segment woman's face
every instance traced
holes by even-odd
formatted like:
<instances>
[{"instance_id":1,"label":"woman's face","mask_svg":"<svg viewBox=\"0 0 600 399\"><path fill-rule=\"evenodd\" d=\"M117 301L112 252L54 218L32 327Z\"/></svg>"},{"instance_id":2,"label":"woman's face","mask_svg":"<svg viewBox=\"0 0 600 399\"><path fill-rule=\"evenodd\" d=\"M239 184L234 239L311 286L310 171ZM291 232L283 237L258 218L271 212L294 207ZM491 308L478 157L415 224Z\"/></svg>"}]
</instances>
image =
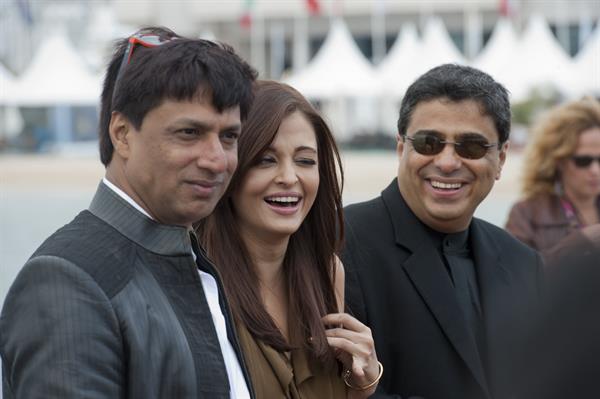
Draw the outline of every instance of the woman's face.
<instances>
[{"instance_id":1,"label":"woman's face","mask_svg":"<svg viewBox=\"0 0 600 399\"><path fill-rule=\"evenodd\" d=\"M254 239L267 240L289 236L297 231L313 205L318 191L319 181L318 148L314 129L302 112L296 111L283 119L274 139L268 148L260 157L258 163L249 169L240 186L232 196L233 203L242 236L252 237Z\"/></svg>"},{"instance_id":2,"label":"woman's face","mask_svg":"<svg viewBox=\"0 0 600 399\"><path fill-rule=\"evenodd\" d=\"M571 158L566 160L559 166L561 173L563 186L568 196L575 199L583 200L587 200L595 198L600 195L600 127L595 127L586 130L580 133L577 146L574 153ZM589 161L590 156L592 160L590 164Z\"/></svg>"}]
</instances>

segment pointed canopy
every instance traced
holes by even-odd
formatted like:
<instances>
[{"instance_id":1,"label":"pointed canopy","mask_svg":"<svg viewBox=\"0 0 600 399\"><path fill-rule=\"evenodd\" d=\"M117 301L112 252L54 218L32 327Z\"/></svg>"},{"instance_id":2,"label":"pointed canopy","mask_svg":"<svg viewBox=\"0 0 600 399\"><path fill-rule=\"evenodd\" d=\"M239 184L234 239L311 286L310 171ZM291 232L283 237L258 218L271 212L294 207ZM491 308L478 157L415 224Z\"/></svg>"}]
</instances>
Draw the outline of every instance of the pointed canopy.
<instances>
[{"instance_id":1,"label":"pointed canopy","mask_svg":"<svg viewBox=\"0 0 600 399\"><path fill-rule=\"evenodd\" d=\"M344 97L372 97L378 94L378 86L373 68L369 62L364 56L354 41L345 23L339 19L333 21L329 32L323 44L315 56L304 69L286 79L286 83L294 87L307 97L317 99L328 99Z\"/></svg>"},{"instance_id":2,"label":"pointed canopy","mask_svg":"<svg viewBox=\"0 0 600 399\"><path fill-rule=\"evenodd\" d=\"M586 41L583 47L574 59L575 76L578 78L574 85L573 95L578 96L585 94L600 95L600 23L598 23L595 30Z\"/></svg>"},{"instance_id":3,"label":"pointed canopy","mask_svg":"<svg viewBox=\"0 0 600 399\"><path fill-rule=\"evenodd\" d=\"M423 73L419 65L415 60L419 60L422 53L422 43L418 37L416 27L412 24L404 24L394 44L391 48L388 54L379 65L377 69L377 75L383 93L391 97L401 97L409 86L419 75Z\"/></svg>"},{"instance_id":4,"label":"pointed canopy","mask_svg":"<svg viewBox=\"0 0 600 399\"><path fill-rule=\"evenodd\" d=\"M409 24L404 25L397 39L386 58L382 61L377 70L377 76L383 93L391 97L402 97L407 88L420 76L432 68L441 64L454 63L465 64L465 60L461 52L457 49L449 35L441 19L437 17L432 17L427 20L424 28L422 41L418 39L415 27Z\"/></svg>"},{"instance_id":5,"label":"pointed canopy","mask_svg":"<svg viewBox=\"0 0 600 399\"><path fill-rule=\"evenodd\" d=\"M0 63L0 105L7 103L7 96L13 89L14 82L14 78L10 72Z\"/></svg>"},{"instance_id":6,"label":"pointed canopy","mask_svg":"<svg viewBox=\"0 0 600 399\"><path fill-rule=\"evenodd\" d=\"M54 34L41 44L31 63L21 76L16 80L14 86L7 94L7 101L14 104L24 106L84 105L94 105L98 103L101 90L101 83L87 68L70 43L65 34Z\"/></svg>"},{"instance_id":7,"label":"pointed canopy","mask_svg":"<svg viewBox=\"0 0 600 399\"><path fill-rule=\"evenodd\" d=\"M569 92L574 77L573 62L554 37L546 21L540 16L533 15L530 19L519 44L519 49L511 59L514 64L507 68L509 75L506 81L507 88L511 91L513 100L518 101L524 99L534 87L552 86L564 94Z\"/></svg>"},{"instance_id":8,"label":"pointed canopy","mask_svg":"<svg viewBox=\"0 0 600 399\"><path fill-rule=\"evenodd\" d=\"M421 70L419 74L420 75L426 72L430 69L441 64L452 63L465 64L465 59L452 40L442 21L439 17L430 17L426 23L423 32L423 41L421 58L420 63Z\"/></svg>"},{"instance_id":9,"label":"pointed canopy","mask_svg":"<svg viewBox=\"0 0 600 399\"><path fill-rule=\"evenodd\" d=\"M473 66L488 73L501 82L505 79L506 72L510 72L510 68L514 68L514 57L519 47L517 35L510 20L506 18L501 18L496 24L488 42L485 47L473 62Z\"/></svg>"}]
</instances>

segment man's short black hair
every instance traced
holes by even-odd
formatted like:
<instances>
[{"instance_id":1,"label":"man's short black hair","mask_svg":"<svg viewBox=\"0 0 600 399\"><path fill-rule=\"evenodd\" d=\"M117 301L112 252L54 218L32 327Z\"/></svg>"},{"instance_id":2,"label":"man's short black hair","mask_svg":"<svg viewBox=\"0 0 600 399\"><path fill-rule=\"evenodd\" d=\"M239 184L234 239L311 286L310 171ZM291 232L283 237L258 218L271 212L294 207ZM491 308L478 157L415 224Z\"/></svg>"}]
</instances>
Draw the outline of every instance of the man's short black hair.
<instances>
[{"instance_id":1,"label":"man's short black hair","mask_svg":"<svg viewBox=\"0 0 600 399\"><path fill-rule=\"evenodd\" d=\"M107 69L102 93L99 126L100 156L102 163L106 166L110 163L114 150L109 133L109 128L112 112L117 111L124 115L138 130L141 126L143 121L148 112L157 107L166 99L180 101L202 99L209 101L219 112L239 105L242 120L245 119L253 98L252 85L257 75L256 71L238 56L229 45L206 40L184 38L165 28L159 27L142 28L138 33L158 35L164 43L155 47L147 47L136 45L129 63L118 73L128 44L128 38L119 41Z\"/></svg>"},{"instance_id":2,"label":"man's short black hair","mask_svg":"<svg viewBox=\"0 0 600 399\"><path fill-rule=\"evenodd\" d=\"M510 103L507 90L504 86L497 82L489 75L477 69L471 67L453 64L443 64L430 70L418 78L407 90L401 104L398 123L398 134L405 135L413 112L418 103L443 98L456 102L467 100L474 100L480 105L483 114L492 118L498 133L499 145L507 141L510 133L511 121Z\"/></svg>"}]
</instances>

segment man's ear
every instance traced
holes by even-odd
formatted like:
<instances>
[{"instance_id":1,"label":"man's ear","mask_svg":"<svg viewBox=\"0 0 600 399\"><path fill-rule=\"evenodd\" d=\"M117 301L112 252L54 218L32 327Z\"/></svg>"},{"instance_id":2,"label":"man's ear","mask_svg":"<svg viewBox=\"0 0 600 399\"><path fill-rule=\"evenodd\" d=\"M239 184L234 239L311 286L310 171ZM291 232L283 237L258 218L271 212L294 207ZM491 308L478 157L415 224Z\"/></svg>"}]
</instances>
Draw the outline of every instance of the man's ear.
<instances>
[{"instance_id":1,"label":"man's ear","mask_svg":"<svg viewBox=\"0 0 600 399\"><path fill-rule=\"evenodd\" d=\"M401 157L404 149L404 141L399 132L396 136L397 144L396 150L399 157Z\"/></svg>"},{"instance_id":2,"label":"man's ear","mask_svg":"<svg viewBox=\"0 0 600 399\"><path fill-rule=\"evenodd\" d=\"M133 127L127 118L119 112L113 111L111 115L111 119L109 125L109 130L110 138L114 148L114 150L121 158L128 159L130 152L129 134L133 132Z\"/></svg>"},{"instance_id":3,"label":"man's ear","mask_svg":"<svg viewBox=\"0 0 600 399\"><path fill-rule=\"evenodd\" d=\"M499 180L501 176L501 172L504 164L506 160L507 153L509 146L509 141L506 141L502 146L499 151L499 160L498 167L495 179Z\"/></svg>"}]
</instances>

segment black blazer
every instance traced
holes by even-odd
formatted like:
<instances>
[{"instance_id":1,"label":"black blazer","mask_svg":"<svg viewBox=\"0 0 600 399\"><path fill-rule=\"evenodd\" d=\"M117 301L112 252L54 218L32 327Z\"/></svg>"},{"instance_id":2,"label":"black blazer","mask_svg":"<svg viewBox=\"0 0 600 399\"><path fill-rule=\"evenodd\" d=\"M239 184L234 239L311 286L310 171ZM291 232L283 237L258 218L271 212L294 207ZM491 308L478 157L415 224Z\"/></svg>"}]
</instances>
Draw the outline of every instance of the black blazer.
<instances>
[{"instance_id":1,"label":"black blazer","mask_svg":"<svg viewBox=\"0 0 600 399\"><path fill-rule=\"evenodd\" d=\"M516 387L511 370L518 341L522 334L519 330L535 312L540 290L542 262L539 255L501 229L484 221L474 218L469 227L470 243L477 273L483 316L485 342L483 354L479 356L474 339L468 329L455 295L450 277L440 256L423 225L405 204L395 179L383 192L381 196L370 201L346 207L346 244L342 256L346 271L346 299L349 310L372 329L378 356L385 370L375 398L420 396L428 399L513 398Z\"/></svg>"}]
</instances>

